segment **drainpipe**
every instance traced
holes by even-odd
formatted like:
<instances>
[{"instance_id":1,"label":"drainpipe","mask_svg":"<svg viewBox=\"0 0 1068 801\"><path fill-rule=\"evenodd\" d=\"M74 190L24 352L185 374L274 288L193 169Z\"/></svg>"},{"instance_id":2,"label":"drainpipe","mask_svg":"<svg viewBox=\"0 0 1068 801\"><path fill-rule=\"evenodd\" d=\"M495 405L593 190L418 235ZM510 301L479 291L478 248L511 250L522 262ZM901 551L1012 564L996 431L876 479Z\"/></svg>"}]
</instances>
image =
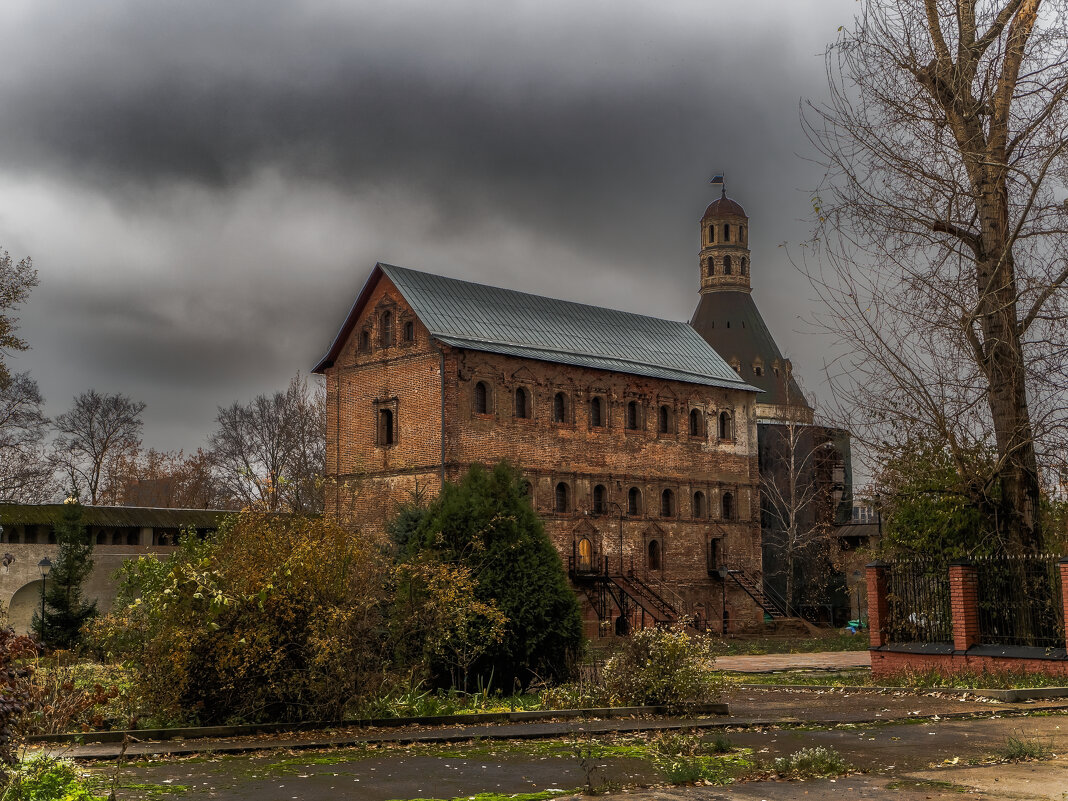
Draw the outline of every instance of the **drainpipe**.
<instances>
[{"instance_id":1,"label":"drainpipe","mask_svg":"<svg viewBox=\"0 0 1068 801\"><path fill-rule=\"evenodd\" d=\"M445 354L444 349L441 344L435 341L435 348L438 350L440 358L440 409L441 423L440 446L440 472L441 488L444 488L446 477L446 449L445 438L446 434L445 401Z\"/></svg>"}]
</instances>

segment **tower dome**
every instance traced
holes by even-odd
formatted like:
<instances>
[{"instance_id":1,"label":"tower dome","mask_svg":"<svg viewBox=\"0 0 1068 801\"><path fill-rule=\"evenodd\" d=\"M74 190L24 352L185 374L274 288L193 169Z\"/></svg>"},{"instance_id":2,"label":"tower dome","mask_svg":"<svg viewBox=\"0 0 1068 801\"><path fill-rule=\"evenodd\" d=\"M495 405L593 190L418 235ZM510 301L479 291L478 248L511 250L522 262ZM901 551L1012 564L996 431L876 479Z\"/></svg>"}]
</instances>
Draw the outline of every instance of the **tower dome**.
<instances>
[{"instance_id":1,"label":"tower dome","mask_svg":"<svg viewBox=\"0 0 1068 801\"><path fill-rule=\"evenodd\" d=\"M749 268L750 264L750 253L748 247L748 218L743 208L736 202L726 196L725 194L708 205L701 219L701 248L699 258L700 285L702 294L718 290L751 291Z\"/></svg>"}]
</instances>

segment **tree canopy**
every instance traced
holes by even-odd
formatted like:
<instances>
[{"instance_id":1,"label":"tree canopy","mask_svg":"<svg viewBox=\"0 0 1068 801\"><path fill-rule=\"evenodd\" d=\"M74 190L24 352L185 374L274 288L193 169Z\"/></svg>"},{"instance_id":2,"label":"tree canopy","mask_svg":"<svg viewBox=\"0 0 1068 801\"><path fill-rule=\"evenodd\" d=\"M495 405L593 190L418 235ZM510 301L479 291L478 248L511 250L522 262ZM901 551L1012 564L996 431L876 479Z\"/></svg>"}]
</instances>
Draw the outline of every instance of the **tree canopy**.
<instances>
[{"instance_id":1,"label":"tree canopy","mask_svg":"<svg viewBox=\"0 0 1068 801\"><path fill-rule=\"evenodd\" d=\"M1063 200L1068 177L1068 22L1065 0L861 0L856 18L827 53L831 101L806 108L804 123L823 160L827 176L813 196L817 227L807 271L827 310L818 319L841 349L829 372L854 437L880 460L904 453L916 439L943 444L953 468L964 477L972 454L983 448L995 456L977 490L1003 551L1034 551L1042 548L1040 456L1050 468L1061 466L1068 418L1068 330L1063 286L1068 277L1068 209Z\"/></svg>"}]
</instances>

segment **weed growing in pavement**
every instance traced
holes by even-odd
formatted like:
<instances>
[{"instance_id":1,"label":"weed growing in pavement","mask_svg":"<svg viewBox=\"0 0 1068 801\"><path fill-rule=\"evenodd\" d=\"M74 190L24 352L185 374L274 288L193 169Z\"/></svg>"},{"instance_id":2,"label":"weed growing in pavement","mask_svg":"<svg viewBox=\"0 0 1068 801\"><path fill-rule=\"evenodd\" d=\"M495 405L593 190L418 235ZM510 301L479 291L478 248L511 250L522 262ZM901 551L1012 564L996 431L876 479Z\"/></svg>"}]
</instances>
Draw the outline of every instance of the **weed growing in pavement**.
<instances>
[{"instance_id":1,"label":"weed growing in pavement","mask_svg":"<svg viewBox=\"0 0 1068 801\"><path fill-rule=\"evenodd\" d=\"M780 757L775 759L772 765L774 771L784 776L796 779L821 778L841 775L853 769L835 749L820 746L802 749L786 757Z\"/></svg>"},{"instance_id":2,"label":"weed growing in pavement","mask_svg":"<svg viewBox=\"0 0 1068 801\"><path fill-rule=\"evenodd\" d=\"M693 731L662 733L649 741L653 764L669 782L676 784L692 783L702 781L717 785L730 784L735 775L752 768L752 763L742 755L731 756L733 745L723 732L719 732L712 741L707 741Z\"/></svg>"},{"instance_id":3,"label":"weed growing in pavement","mask_svg":"<svg viewBox=\"0 0 1068 801\"><path fill-rule=\"evenodd\" d=\"M1052 740L1048 742L1037 739L1024 739L1010 734L1005 745L996 753L1002 760L1015 762L1037 760L1045 760L1053 757Z\"/></svg>"}]
</instances>

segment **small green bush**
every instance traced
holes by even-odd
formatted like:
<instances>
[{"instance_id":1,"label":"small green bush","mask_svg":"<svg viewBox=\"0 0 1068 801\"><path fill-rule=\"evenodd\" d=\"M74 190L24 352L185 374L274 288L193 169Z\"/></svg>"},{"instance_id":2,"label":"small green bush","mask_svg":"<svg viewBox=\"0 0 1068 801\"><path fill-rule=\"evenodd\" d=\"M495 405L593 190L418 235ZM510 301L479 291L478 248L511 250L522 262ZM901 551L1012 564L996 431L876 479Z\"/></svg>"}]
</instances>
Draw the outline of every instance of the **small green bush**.
<instances>
[{"instance_id":1,"label":"small green bush","mask_svg":"<svg viewBox=\"0 0 1068 801\"><path fill-rule=\"evenodd\" d=\"M1052 744L1035 739L1024 739L1013 736L1009 736L1005 746L997 753L1002 759L1013 762L1050 759L1053 755Z\"/></svg>"},{"instance_id":2,"label":"small green bush","mask_svg":"<svg viewBox=\"0 0 1068 801\"><path fill-rule=\"evenodd\" d=\"M669 628L650 628L639 630L624 640L620 651L605 663L601 676L605 691L611 703L621 705L667 705L678 707L715 700L720 697L724 684L722 674L715 670L714 648L711 639L702 635L692 636L687 633L683 622Z\"/></svg>"},{"instance_id":3,"label":"small green bush","mask_svg":"<svg viewBox=\"0 0 1068 801\"><path fill-rule=\"evenodd\" d=\"M707 742L693 732L664 732L650 742L654 765L667 781L676 784L683 784L704 781L719 785L728 784L731 780L723 754L732 750L729 741L721 734L713 742Z\"/></svg>"},{"instance_id":4,"label":"small green bush","mask_svg":"<svg viewBox=\"0 0 1068 801\"><path fill-rule=\"evenodd\" d=\"M787 777L800 779L811 778L818 778L842 775L852 769L843 757L833 749L821 746L800 750L787 757L782 757L774 759L773 768L775 772Z\"/></svg>"},{"instance_id":5,"label":"small green bush","mask_svg":"<svg viewBox=\"0 0 1068 801\"><path fill-rule=\"evenodd\" d=\"M0 801L105 801L106 797L93 792L88 783L71 762L50 757L41 757L20 764L9 775L8 784L0 797Z\"/></svg>"}]
</instances>

